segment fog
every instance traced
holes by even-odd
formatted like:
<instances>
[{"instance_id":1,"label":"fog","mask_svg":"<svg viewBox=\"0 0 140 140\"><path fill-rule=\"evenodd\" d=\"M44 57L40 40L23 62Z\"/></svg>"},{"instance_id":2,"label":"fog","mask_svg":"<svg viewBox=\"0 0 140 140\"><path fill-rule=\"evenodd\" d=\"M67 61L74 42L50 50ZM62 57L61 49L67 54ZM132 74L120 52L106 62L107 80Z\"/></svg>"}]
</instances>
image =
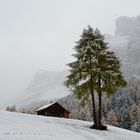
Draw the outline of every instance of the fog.
<instances>
[{"instance_id":1,"label":"fog","mask_svg":"<svg viewBox=\"0 0 140 140\"><path fill-rule=\"evenodd\" d=\"M60 71L66 68L66 64L73 60L72 59L71 55L73 52L72 48L74 47L76 41L78 40L83 28L90 24L94 28L98 27L102 33L112 34L113 35L115 31L115 21L117 17L122 16L136 16L140 14L140 10L139 6L140 4L139 0L105 0L107 1L99 0L58 0L4 0L0 0L0 101L4 104L8 98L14 97L18 93L27 87L27 86L37 71L41 69Z\"/></svg>"}]
</instances>

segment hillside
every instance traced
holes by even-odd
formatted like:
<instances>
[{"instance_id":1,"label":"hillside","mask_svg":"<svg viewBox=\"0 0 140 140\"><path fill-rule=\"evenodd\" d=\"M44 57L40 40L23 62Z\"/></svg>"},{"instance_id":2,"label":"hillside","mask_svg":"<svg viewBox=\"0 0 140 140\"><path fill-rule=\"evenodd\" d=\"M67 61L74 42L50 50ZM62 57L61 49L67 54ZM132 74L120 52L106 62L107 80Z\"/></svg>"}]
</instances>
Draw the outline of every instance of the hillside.
<instances>
[{"instance_id":1,"label":"hillside","mask_svg":"<svg viewBox=\"0 0 140 140\"><path fill-rule=\"evenodd\" d=\"M69 119L47 117L32 115L23 114L17 113L13 113L4 111L0 111L0 140L51 140L136 140L140 139L140 134L135 132L133 132L126 130L110 126L108 126L108 131L102 131L90 129L89 128L92 124L92 123L84 121L73 120Z\"/></svg>"}]
</instances>

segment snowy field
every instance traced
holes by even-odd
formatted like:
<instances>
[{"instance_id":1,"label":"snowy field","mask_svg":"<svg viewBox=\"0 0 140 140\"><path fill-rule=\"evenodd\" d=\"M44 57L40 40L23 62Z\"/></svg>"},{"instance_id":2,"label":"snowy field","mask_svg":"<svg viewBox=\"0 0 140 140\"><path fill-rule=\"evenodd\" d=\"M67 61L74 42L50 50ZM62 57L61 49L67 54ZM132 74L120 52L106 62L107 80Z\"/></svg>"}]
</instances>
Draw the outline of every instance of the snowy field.
<instances>
[{"instance_id":1,"label":"snowy field","mask_svg":"<svg viewBox=\"0 0 140 140\"><path fill-rule=\"evenodd\" d=\"M108 131L101 131L89 129L89 128L92 124L93 123L81 121L68 119L55 118L39 116L35 115L29 115L17 113L12 113L4 111L0 111L0 140L140 140L140 134L135 132L133 132L126 130L109 126L108 127Z\"/></svg>"}]
</instances>

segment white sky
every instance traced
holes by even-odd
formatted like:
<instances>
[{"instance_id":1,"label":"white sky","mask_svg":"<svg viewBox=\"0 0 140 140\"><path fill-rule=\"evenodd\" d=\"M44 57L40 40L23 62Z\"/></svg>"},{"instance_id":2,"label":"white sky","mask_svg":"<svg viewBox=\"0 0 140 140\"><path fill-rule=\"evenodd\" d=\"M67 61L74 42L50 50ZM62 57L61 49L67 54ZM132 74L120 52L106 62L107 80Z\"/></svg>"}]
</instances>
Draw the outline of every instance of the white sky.
<instances>
[{"instance_id":1,"label":"white sky","mask_svg":"<svg viewBox=\"0 0 140 140\"><path fill-rule=\"evenodd\" d=\"M83 28L90 24L94 28L98 27L102 33L106 33L113 34L115 31L115 19L120 16L136 16L140 14L140 0L0 0L0 95L1 99L13 96L17 92L26 87L33 76L39 69L56 70L62 70L66 68L65 64L70 62L72 59L71 55L72 53L72 49L75 45L74 42L78 40Z\"/></svg>"}]
</instances>

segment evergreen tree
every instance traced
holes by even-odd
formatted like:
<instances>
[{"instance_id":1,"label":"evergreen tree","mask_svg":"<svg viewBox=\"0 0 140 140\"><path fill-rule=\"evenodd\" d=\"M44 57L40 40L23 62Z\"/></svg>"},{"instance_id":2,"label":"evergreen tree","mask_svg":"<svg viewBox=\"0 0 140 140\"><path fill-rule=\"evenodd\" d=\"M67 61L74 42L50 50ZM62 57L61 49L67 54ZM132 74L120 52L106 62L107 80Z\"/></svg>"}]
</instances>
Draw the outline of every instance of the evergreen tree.
<instances>
[{"instance_id":1,"label":"evergreen tree","mask_svg":"<svg viewBox=\"0 0 140 140\"><path fill-rule=\"evenodd\" d=\"M139 123L140 121L140 102L137 107L137 119Z\"/></svg>"},{"instance_id":2,"label":"evergreen tree","mask_svg":"<svg viewBox=\"0 0 140 140\"><path fill-rule=\"evenodd\" d=\"M77 45L75 47L76 54L72 55L76 58L76 61L68 64L68 65L71 69L70 70L70 75L67 76L68 80L66 81L66 85L72 87L72 89L79 99L81 99L83 104L87 104L86 103L89 97L89 94L91 94L92 98L92 105L93 113L94 127L97 128L97 120L94 95L94 91L95 87L94 88L95 76L95 67L96 63L95 54L95 50L96 48L94 47L96 42L95 43L96 37L93 30L89 25L88 28L89 29L84 29L83 32L82 36L81 34L81 38L77 43L76 41Z\"/></svg>"},{"instance_id":3,"label":"evergreen tree","mask_svg":"<svg viewBox=\"0 0 140 140\"><path fill-rule=\"evenodd\" d=\"M98 30L96 30L95 33L98 38L98 40L96 43L97 48L96 49L96 56L95 56L97 61L96 66L96 76L97 84L94 85L97 85L95 89L97 91L99 98L98 122L98 129L106 129L106 127L102 125L101 118L102 120L102 93L108 93L106 94L111 95L120 87L122 87L126 86L126 82L124 79L122 74L120 70L120 64L119 59L115 56L114 52L108 51L107 43L104 42L104 38Z\"/></svg>"},{"instance_id":4,"label":"evergreen tree","mask_svg":"<svg viewBox=\"0 0 140 140\"><path fill-rule=\"evenodd\" d=\"M137 122L137 106L138 105L134 104L133 105L130 112L131 112L130 115L131 123L133 124Z\"/></svg>"},{"instance_id":5,"label":"evergreen tree","mask_svg":"<svg viewBox=\"0 0 140 140\"><path fill-rule=\"evenodd\" d=\"M17 112L16 106L14 105L12 106L10 106L6 107L6 111L15 112Z\"/></svg>"},{"instance_id":6,"label":"evergreen tree","mask_svg":"<svg viewBox=\"0 0 140 140\"><path fill-rule=\"evenodd\" d=\"M110 125L116 126L120 125L118 123L118 117L117 119L116 115L113 110L111 110L108 115L108 121Z\"/></svg>"},{"instance_id":7,"label":"evergreen tree","mask_svg":"<svg viewBox=\"0 0 140 140\"><path fill-rule=\"evenodd\" d=\"M81 38L77 43L75 47L76 54L72 55L76 58L76 61L68 64L68 65L71 69L70 70L70 75L67 76L68 80L66 82L67 86L71 86L73 90L76 95L81 99L84 104L86 103L88 99L90 94L91 94L92 98L93 108L93 115L94 123L93 128L100 129L106 129L106 127L102 125L101 121L102 117L102 107L101 109L102 103L102 92L107 93L110 95L116 91L118 87L125 86L126 84L125 80L124 80L121 72L120 71L120 66L118 58L115 56L113 52L108 51L107 43L104 42L104 38L101 34L97 28L94 32L93 29L89 26L88 25L88 29L84 29L82 36L81 34ZM95 106L94 92L95 90L98 94L99 98L98 119L97 118L97 114Z\"/></svg>"}]
</instances>

